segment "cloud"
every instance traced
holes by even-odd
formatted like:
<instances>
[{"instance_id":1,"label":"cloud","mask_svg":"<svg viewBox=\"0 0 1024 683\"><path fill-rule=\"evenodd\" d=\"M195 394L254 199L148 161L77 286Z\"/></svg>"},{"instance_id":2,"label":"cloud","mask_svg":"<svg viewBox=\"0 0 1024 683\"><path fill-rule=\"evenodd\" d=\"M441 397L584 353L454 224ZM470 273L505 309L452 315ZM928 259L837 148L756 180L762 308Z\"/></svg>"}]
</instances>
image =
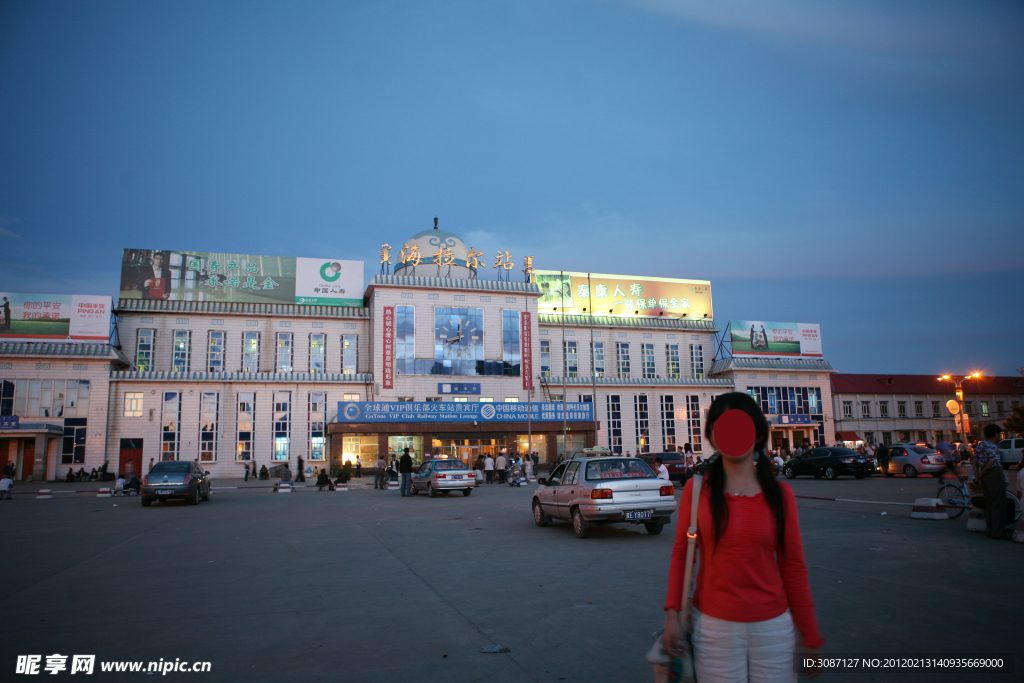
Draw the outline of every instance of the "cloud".
<instances>
[{"instance_id":1,"label":"cloud","mask_svg":"<svg viewBox=\"0 0 1024 683\"><path fill-rule=\"evenodd\" d=\"M0 238L16 239L20 239L22 237L14 232L4 227L0 227Z\"/></svg>"}]
</instances>

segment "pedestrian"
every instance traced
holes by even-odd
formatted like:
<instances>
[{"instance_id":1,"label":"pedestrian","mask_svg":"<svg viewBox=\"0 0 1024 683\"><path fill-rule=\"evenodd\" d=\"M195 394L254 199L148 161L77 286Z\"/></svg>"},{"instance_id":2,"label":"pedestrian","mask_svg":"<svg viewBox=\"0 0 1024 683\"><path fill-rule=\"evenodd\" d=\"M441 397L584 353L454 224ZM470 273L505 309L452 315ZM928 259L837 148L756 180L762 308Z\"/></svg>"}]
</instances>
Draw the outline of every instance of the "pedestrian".
<instances>
[{"instance_id":1,"label":"pedestrian","mask_svg":"<svg viewBox=\"0 0 1024 683\"><path fill-rule=\"evenodd\" d=\"M1016 477L1016 483L1018 494L1018 498L1024 501L1024 461L1019 466L1018 474Z\"/></svg>"},{"instance_id":2,"label":"pedestrian","mask_svg":"<svg viewBox=\"0 0 1024 683\"><path fill-rule=\"evenodd\" d=\"M657 479L670 480L668 469L664 464L663 460L660 456L655 458L655 470L657 474Z\"/></svg>"},{"instance_id":3,"label":"pedestrian","mask_svg":"<svg viewBox=\"0 0 1024 683\"><path fill-rule=\"evenodd\" d=\"M488 452L484 460L484 469L487 484L492 484L494 479L494 471L495 463Z\"/></svg>"},{"instance_id":4,"label":"pedestrian","mask_svg":"<svg viewBox=\"0 0 1024 683\"><path fill-rule=\"evenodd\" d=\"M531 454L531 458L533 462L533 471L536 473L539 468L539 455L536 450L533 450Z\"/></svg>"},{"instance_id":5,"label":"pedestrian","mask_svg":"<svg viewBox=\"0 0 1024 683\"><path fill-rule=\"evenodd\" d=\"M878 447L875 456L878 468L884 475L888 475L889 471L889 448L883 444Z\"/></svg>"},{"instance_id":6,"label":"pedestrian","mask_svg":"<svg viewBox=\"0 0 1024 683\"><path fill-rule=\"evenodd\" d=\"M269 480L269 471L265 464L260 468L259 475L259 480Z\"/></svg>"},{"instance_id":7,"label":"pedestrian","mask_svg":"<svg viewBox=\"0 0 1024 683\"><path fill-rule=\"evenodd\" d=\"M305 482L303 458L300 455L297 459L297 471L296 482Z\"/></svg>"},{"instance_id":8,"label":"pedestrian","mask_svg":"<svg viewBox=\"0 0 1024 683\"><path fill-rule=\"evenodd\" d=\"M499 483L506 481L506 467L509 465L504 451L499 453L499 454L494 464L495 469L497 473Z\"/></svg>"},{"instance_id":9,"label":"pedestrian","mask_svg":"<svg viewBox=\"0 0 1024 683\"><path fill-rule=\"evenodd\" d=\"M399 463L399 471L401 475L401 495L404 497L411 494L412 474L413 470L412 457L415 453L410 448L405 448Z\"/></svg>"},{"instance_id":10,"label":"pedestrian","mask_svg":"<svg viewBox=\"0 0 1024 683\"><path fill-rule=\"evenodd\" d=\"M154 460L152 457L149 462L149 466L148 471L151 472L154 466Z\"/></svg>"},{"instance_id":11,"label":"pedestrian","mask_svg":"<svg viewBox=\"0 0 1024 683\"><path fill-rule=\"evenodd\" d=\"M1001 540L1005 537L1006 517L1006 483L1002 468L1001 454L996 444L1000 441L1001 426L989 423L984 429L984 440L980 441L975 448L972 467L977 481L982 485L984 495L985 507L986 537Z\"/></svg>"},{"instance_id":12,"label":"pedestrian","mask_svg":"<svg viewBox=\"0 0 1024 683\"><path fill-rule=\"evenodd\" d=\"M753 433L745 452L718 453L709 460L706 485L700 491L696 524L700 556L692 607L692 640L697 680L702 682L781 681L796 683L797 675L793 668L798 630L807 657L818 657L824 642L818 626L804 559L796 503L791 487L772 476L769 458L758 458L755 469L754 453L766 447L770 425L753 399L744 393L729 393L717 397L706 418L705 437L716 451L715 424L728 411L742 411L728 414L742 425L721 436L734 443L749 426ZM663 643L670 656L681 657L683 630L690 627L680 619L684 592L683 579L687 546L688 517L695 478L685 485L678 507L686 517L678 524L670 570ZM809 677L817 676L817 669L803 671Z\"/></svg>"},{"instance_id":13,"label":"pedestrian","mask_svg":"<svg viewBox=\"0 0 1024 683\"><path fill-rule=\"evenodd\" d=\"M279 482L275 483L274 488L274 492L278 491L280 486L288 484L286 485L292 486L292 473L287 462L284 462L283 468L279 474Z\"/></svg>"},{"instance_id":14,"label":"pedestrian","mask_svg":"<svg viewBox=\"0 0 1024 683\"><path fill-rule=\"evenodd\" d=\"M11 476L5 473L2 479L0 479L0 499L14 500L10 494L14 484L13 479Z\"/></svg>"},{"instance_id":15,"label":"pedestrian","mask_svg":"<svg viewBox=\"0 0 1024 683\"><path fill-rule=\"evenodd\" d=\"M245 463L244 468L245 472L244 477L244 481L248 481L251 472L250 471L250 463Z\"/></svg>"},{"instance_id":16,"label":"pedestrian","mask_svg":"<svg viewBox=\"0 0 1024 683\"><path fill-rule=\"evenodd\" d=\"M375 482L374 489L386 489L385 475L386 465L383 457L379 456L375 464Z\"/></svg>"},{"instance_id":17,"label":"pedestrian","mask_svg":"<svg viewBox=\"0 0 1024 683\"><path fill-rule=\"evenodd\" d=\"M522 467L523 475L526 479L528 483L533 476L533 465L532 460L528 457L524 457Z\"/></svg>"},{"instance_id":18,"label":"pedestrian","mask_svg":"<svg viewBox=\"0 0 1024 683\"><path fill-rule=\"evenodd\" d=\"M361 459L357 457L356 466L356 470L355 477L357 478L361 478Z\"/></svg>"},{"instance_id":19,"label":"pedestrian","mask_svg":"<svg viewBox=\"0 0 1024 683\"><path fill-rule=\"evenodd\" d=\"M396 454L392 452L391 458L388 464L388 487L392 479L397 482L399 471L399 465Z\"/></svg>"}]
</instances>

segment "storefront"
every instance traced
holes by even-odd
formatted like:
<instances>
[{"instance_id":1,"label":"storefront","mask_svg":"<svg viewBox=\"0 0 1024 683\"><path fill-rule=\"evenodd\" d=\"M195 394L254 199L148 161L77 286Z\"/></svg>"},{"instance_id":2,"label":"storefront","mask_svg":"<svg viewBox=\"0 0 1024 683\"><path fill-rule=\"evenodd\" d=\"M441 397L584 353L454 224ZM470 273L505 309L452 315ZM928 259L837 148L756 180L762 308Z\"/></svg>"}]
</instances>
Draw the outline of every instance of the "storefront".
<instances>
[{"instance_id":1,"label":"storefront","mask_svg":"<svg viewBox=\"0 0 1024 683\"><path fill-rule=\"evenodd\" d=\"M22 423L11 429L0 429L0 461L13 465L15 469L14 479L26 481L52 480L56 478L60 445L64 431L62 425L49 423Z\"/></svg>"}]
</instances>

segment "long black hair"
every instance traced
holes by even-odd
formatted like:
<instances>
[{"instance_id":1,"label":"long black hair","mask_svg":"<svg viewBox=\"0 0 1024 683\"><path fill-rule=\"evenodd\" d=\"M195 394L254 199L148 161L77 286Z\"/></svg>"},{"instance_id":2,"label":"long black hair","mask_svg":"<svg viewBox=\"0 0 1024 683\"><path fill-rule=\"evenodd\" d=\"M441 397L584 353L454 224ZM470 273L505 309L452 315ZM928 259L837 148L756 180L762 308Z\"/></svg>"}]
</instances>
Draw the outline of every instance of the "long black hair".
<instances>
[{"instance_id":1,"label":"long black hair","mask_svg":"<svg viewBox=\"0 0 1024 683\"><path fill-rule=\"evenodd\" d=\"M785 535L785 513L782 489L772 473L771 463L764 451L768 443L769 427L767 420L755 401L745 393L734 392L718 396L713 402L708 413L705 429L705 437L711 440L716 420L728 410L737 409L747 413L753 421L755 428L755 442L754 446L757 478L766 501L775 519L777 536L776 543L780 544ZM725 474L721 454L715 454L707 469L707 478L714 533L714 543L715 547L726 531L729 519L728 509L725 499Z\"/></svg>"}]
</instances>

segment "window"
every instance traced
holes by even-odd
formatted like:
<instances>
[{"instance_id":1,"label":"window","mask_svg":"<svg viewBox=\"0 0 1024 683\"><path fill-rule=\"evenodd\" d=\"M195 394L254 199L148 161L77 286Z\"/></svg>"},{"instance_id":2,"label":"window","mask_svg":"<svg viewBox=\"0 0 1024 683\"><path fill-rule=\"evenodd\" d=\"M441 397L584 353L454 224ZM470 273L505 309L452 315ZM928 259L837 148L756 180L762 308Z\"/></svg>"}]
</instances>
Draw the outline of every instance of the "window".
<instances>
[{"instance_id":1,"label":"window","mask_svg":"<svg viewBox=\"0 0 1024 683\"><path fill-rule=\"evenodd\" d=\"M189 370L191 344L190 343L190 330L174 330L174 336L173 359L173 372L188 372Z\"/></svg>"},{"instance_id":2,"label":"window","mask_svg":"<svg viewBox=\"0 0 1024 683\"><path fill-rule=\"evenodd\" d=\"M425 401L428 402L441 402L441 397L426 397Z\"/></svg>"},{"instance_id":3,"label":"window","mask_svg":"<svg viewBox=\"0 0 1024 683\"><path fill-rule=\"evenodd\" d=\"M883 418L889 417L889 401L879 401L879 416Z\"/></svg>"},{"instance_id":4,"label":"window","mask_svg":"<svg viewBox=\"0 0 1024 683\"><path fill-rule=\"evenodd\" d=\"M502 310L502 344L503 376L520 376L521 359L520 338L520 312L515 310Z\"/></svg>"},{"instance_id":5,"label":"window","mask_svg":"<svg viewBox=\"0 0 1024 683\"><path fill-rule=\"evenodd\" d=\"M935 442L936 444L941 443L944 439L943 440L944 432L941 430L936 430L935 433Z\"/></svg>"},{"instance_id":6,"label":"window","mask_svg":"<svg viewBox=\"0 0 1024 683\"><path fill-rule=\"evenodd\" d=\"M293 333L278 333L275 336L276 343L275 348L275 364L276 372L283 373L290 373L294 371L293 358Z\"/></svg>"},{"instance_id":7,"label":"window","mask_svg":"<svg viewBox=\"0 0 1024 683\"><path fill-rule=\"evenodd\" d=\"M675 450L676 446L675 429L675 419L674 396L670 395L663 395L661 398L661 415L662 429L663 451Z\"/></svg>"},{"instance_id":8,"label":"window","mask_svg":"<svg viewBox=\"0 0 1024 683\"><path fill-rule=\"evenodd\" d=\"M395 373L400 374L416 374L415 359L415 338L414 334L415 322L415 306L395 306Z\"/></svg>"},{"instance_id":9,"label":"window","mask_svg":"<svg viewBox=\"0 0 1024 683\"><path fill-rule=\"evenodd\" d=\"M242 336L242 372L259 372L260 340L260 332L245 332ZM290 340L291 334L286 332L289 338L288 347L289 351L288 366L291 366L290 350L291 346Z\"/></svg>"},{"instance_id":10,"label":"window","mask_svg":"<svg viewBox=\"0 0 1024 683\"><path fill-rule=\"evenodd\" d=\"M656 377L655 358L654 344L650 343L643 343L641 346L641 352L642 372L644 378L652 378Z\"/></svg>"},{"instance_id":11,"label":"window","mask_svg":"<svg viewBox=\"0 0 1024 683\"><path fill-rule=\"evenodd\" d=\"M893 441L891 432L882 432L883 444L886 446L890 446Z\"/></svg>"},{"instance_id":12,"label":"window","mask_svg":"<svg viewBox=\"0 0 1024 683\"><path fill-rule=\"evenodd\" d=\"M940 417L940 401L931 401L932 417Z\"/></svg>"},{"instance_id":13,"label":"window","mask_svg":"<svg viewBox=\"0 0 1024 683\"><path fill-rule=\"evenodd\" d=\"M210 331L208 341L208 372L223 372L225 367L226 331Z\"/></svg>"},{"instance_id":14,"label":"window","mask_svg":"<svg viewBox=\"0 0 1024 683\"><path fill-rule=\"evenodd\" d=\"M616 364L618 377L623 378L630 378L630 367L629 346L629 342L616 342Z\"/></svg>"},{"instance_id":15,"label":"window","mask_svg":"<svg viewBox=\"0 0 1024 683\"><path fill-rule=\"evenodd\" d=\"M550 340L540 340L541 374L542 377L551 377L550 345Z\"/></svg>"},{"instance_id":16,"label":"window","mask_svg":"<svg viewBox=\"0 0 1024 683\"><path fill-rule=\"evenodd\" d=\"M124 395L124 408L123 417L141 417L143 414L143 392L129 392Z\"/></svg>"},{"instance_id":17,"label":"window","mask_svg":"<svg viewBox=\"0 0 1024 683\"><path fill-rule=\"evenodd\" d=\"M343 396L343 400L350 401L360 401L360 394L356 393L344 393Z\"/></svg>"},{"instance_id":18,"label":"window","mask_svg":"<svg viewBox=\"0 0 1024 683\"><path fill-rule=\"evenodd\" d=\"M435 348L431 374L462 375L503 374L500 372L488 371L487 364L484 360L483 339L483 310L479 309L438 307L434 309L435 324L434 329Z\"/></svg>"},{"instance_id":19,"label":"window","mask_svg":"<svg viewBox=\"0 0 1024 683\"><path fill-rule=\"evenodd\" d=\"M517 397L506 397L503 402L510 403L517 403L521 400Z\"/></svg>"},{"instance_id":20,"label":"window","mask_svg":"<svg viewBox=\"0 0 1024 683\"><path fill-rule=\"evenodd\" d=\"M564 396L561 394L551 394L549 397L550 402L562 402Z\"/></svg>"},{"instance_id":21,"label":"window","mask_svg":"<svg viewBox=\"0 0 1024 683\"><path fill-rule=\"evenodd\" d=\"M309 345L309 372L312 374L324 374L326 367L325 347L326 345L326 335L319 333L310 334Z\"/></svg>"},{"instance_id":22,"label":"window","mask_svg":"<svg viewBox=\"0 0 1024 683\"><path fill-rule=\"evenodd\" d=\"M925 431L918 431L917 434L917 440L923 442L927 442L927 432Z\"/></svg>"},{"instance_id":23,"label":"window","mask_svg":"<svg viewBox=\"0 0 1024 683\"><path fill-rule=\"evenodd\" d=\"M255 393L238 393L236 461L248 461L252 459L253 453L255 409Z\"/></svg>"},{"instance_id":24,"label":"window","mask_svg":"<svg viewBox=\"0 0 1024 683\"><path fill-rule=\"evenodd\" d=\"M965 401L964 404L964 411L969 415L974 414L974 410L973 401Z\"/></svg>"},{"instance_id":25,"label":"window","mask_svg":"<svg viewBox=\"0 0 1024 683\"><path fill-rule=\"evenodd\" d=\"M700 399L699 395L691 395L687 397L687 418L688 440L691 445L694 453L702 452L701 412L700 414Z\"/></svg>"},{"instance_id":26,"label":"window","mask_svg":"<svg viewBox=\"0 0 1024 683\"><path fill-rule=\"evenodd\" d=\"M997 417L1002 417L1004 414L1004 401L996 401L996 413Z\"/></svg>"},{"instance_id":27,"label":"window","mask_svg":"<svg viewBox=\"0 0 1024 683\"><path fill-rule=\"evenodd\" d=\"M402 397L398 397L397 401L400 402L413 402L415 401L415 397L411 396L406 396Z\"/></svg>"},{"instance_id":28,"label":"window","mask_svg":"<svg viewBox=\"0 0 1024 683\"><path fill-rule=\"evenodd\" d=\"M61 464L79 464L85 462L85 448L87 432L87 417L79 418L65 418L63 426L63 435Z\"/></svg>"},{"instance_id":29,"label":"window","mask_svg":"<svg viewBox=\"0 0 1024 683\"><path fill-rule=\"evenodd\" d=\"M160 461L174 461L179 459L180 448L181 444L180 434L181 396L179 392L163 392L162 415L162 435Z\"/></svg>"},{"instance_id":30,"label":"window","mask_svg":"<svg viewBox=\"0 0 1024 683\"><path fill-rule=\"evenodd\" d=\"M907 417L907 401L898 401L897 403L898 413L898 417L904 418Z\"/></svg>"},{"instance_id":31,"label":"window","mask_svg":"<svg viewBox=\"0 0 1024 683\"><path fill-rule=\"evenodd\" d=\"M981 409L981 417L989 417L989 401L980 401Z\"/></svg>"},{"instance_id":32,"label":"window","mask_svg":"<svg viewBox=\"0 0 1024 683\"><path fill-rule=\"evenodd\" d=\"M853 401L842 401L843 415L844 418L853 418Z\"/></svg>"},{"instance_id":33,"label":"window","mask_svg":"<svg viewBox=\"0 0 1024 683\"><path fill-rule=\"evenodd\" d=\"M481 397L480 399L479 397L479 402L484 403L493 403L494 401L493 397Z\"/></svg>"},{"instance_id":34,"label":"window","mask_svg":"<svg viewBox=\"0 0 1024 683\"><path fill-rule=\"evenodd\" d=\"M14 416L15 392L15 381L4 380L0 382L0 416Z\"/></svg>"},{"instance_id":35,"label":"window","mask_svg":"<svg viewBox=\"0 0 1024 683\"><path fill-rule=\"evenodd\" d=\"M666 344L666 367L667 377L671 379L677 379L681 377L681 371L679 353L679 344Z\"/></svg>"},{"instance_id":36,"label":"window","mask_svg":"<svg viewBox=\"0 0 1024 683\"><path fill-rule=\"evenodd\" d=\"M870 401L861 401L861 414L862 418L871 418L871 412L870 408L871 404Z\"/></svg>"},{"instance_id":37,"label":"window","mask_svg":"<svg viewBox=\"0 0 1024 683\"><path fill-rule=\"evenodd\" d=\"M325 460L325 449L326 393L309 393L309 460L320 461Z\"/></svg>"},{"instance_id":38,"label":"window","mask_svg":"<svg viewBox=\"0 0 1024 683\"><path fill-rule=\"evenodd\" d=\"M702 349L702 345L695 345L691 344L690 348L692 375L692 379L704 379L704 363Z\"/></svg>"},{"instance_id":39,"label":"window","mask_svg":"<svg viewBox=\"0 0 1024 683\"><path fill-rule=\"evenodd\" d=\"M219 412L219 394L215 392L202 392L200 399L200 423L199 446L199 462L216 462Z\"/></svg>"},{"instance_id":40,"label":"window","mask_svg":"<svg viewBox=\"0 0 1024 683\"><path fill-rule=\"evenodd\" d=\"M924 401L914 401L915 417L924 417Z\"/></svg>"},{"instance_id":41,"label":"window","mask_svg":"<svg viewBox=\"0 0 1024 683\"><path fill-rule=\"evenodd\" d=\"M357 344L357 335L343 335L342 340L342 354L341 375L353 375L357 374L358 351Z\"/></svg>"},{"instance_id":42,"label":"window","mask_svg":"<svg viewBox=\"0 0 1024 683\"><path fill-rule=\"evenodd\" d=\"M274 404L273 423L273 461L284 461L289 460L291 415L290 404L291 392L274 392L273 397Z\"/></svg>"},{"instance_id":43,"label":"window","mask_svg":"<svg viewBox=\"0 0 1024 683\"><path fill-rule=\"evenodd\" d=\"M622 423L620 395L607 395L608 422L608 441L609 447L613 453L622 455Z\"/></svg>"},{"instance_id":44,"label":"window","mask_svg":"<svg viewBox=\"0 0 1024 683\"><path fill-rule=\"evenodd\" d=\"M563 359L565 372L565 376L571 378L578 377L578 364L577 341L563 341Z\"/></svg>"},{"instance_id":45,"label":"window","mask_svg":"<svg viewBox=\"0 0 1024 683\"><path fill-rule=\"evenodd\" d=\"M876 444L874 432L864 432L864 438L866 443L872 445Z\"/></svg>"},{"instance_id":46,"label":"window","mask_svg":"<svg viewBox=\"0 0 1024 683\"><path fill-rule=\"evenodd\" d=\"M468 397L453 397L452 401L454 402L461 403L468 403Z\"/></svg>"},{"instance_id":47,"label":"window","mask_svg":"<svg viewBox=\"0 0 1024 683\"><path fill-rule=\"evenodd\" d=\"M596 377L605 377L605 363L604 342L593 342L591 345L591 359L593 371Z\"/></svg>"},{"instance_id":48,"label":"window","mask_svg":"<svg viewBox=\"0 0 1024 683\"><path fill-rule=\"evenodd\" d=\"M136 364L139 371L153 371L155 330L151 329L138 329Z\"/></svg>"}]
</instances>

